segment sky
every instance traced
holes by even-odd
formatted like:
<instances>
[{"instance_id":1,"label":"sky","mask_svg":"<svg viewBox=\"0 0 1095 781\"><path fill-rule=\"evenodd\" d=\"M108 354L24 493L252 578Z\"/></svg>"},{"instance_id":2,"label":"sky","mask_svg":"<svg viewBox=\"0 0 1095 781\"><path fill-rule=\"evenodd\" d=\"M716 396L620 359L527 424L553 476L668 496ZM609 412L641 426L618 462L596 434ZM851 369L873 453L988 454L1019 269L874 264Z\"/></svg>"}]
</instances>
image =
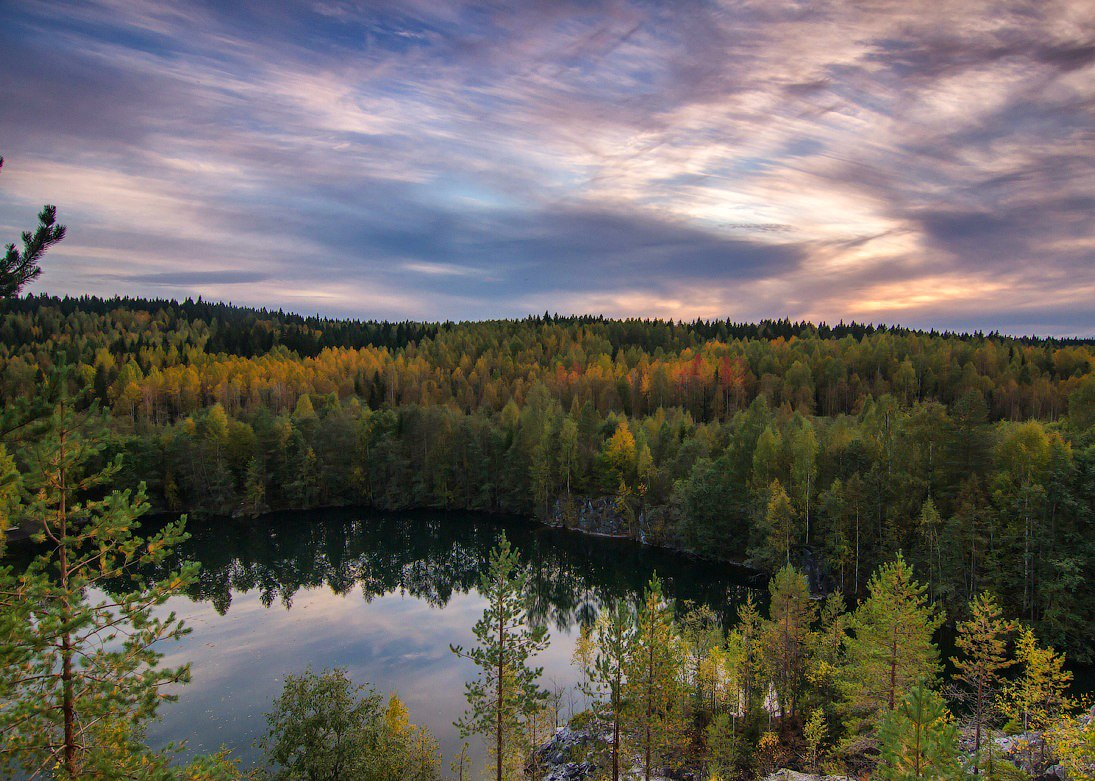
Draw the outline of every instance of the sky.
<instances>
[{"instance_id":1,"label":"sky","mask_svg":"<svg viewBox=\"0 0 1095 781\"><path fill-rule=\"evenodd\" d=\"M1095 1L1035 0L630 2L593 0L482 4L432 0L277 2L0 1L0 240L13 242L45 202L54 203L70 234L48 255L34 291L208 298L324 315L398 319L482 319L545 312L680 318L852 320L1023 334L1095 336Z\"/></svg>"}]
</instances>

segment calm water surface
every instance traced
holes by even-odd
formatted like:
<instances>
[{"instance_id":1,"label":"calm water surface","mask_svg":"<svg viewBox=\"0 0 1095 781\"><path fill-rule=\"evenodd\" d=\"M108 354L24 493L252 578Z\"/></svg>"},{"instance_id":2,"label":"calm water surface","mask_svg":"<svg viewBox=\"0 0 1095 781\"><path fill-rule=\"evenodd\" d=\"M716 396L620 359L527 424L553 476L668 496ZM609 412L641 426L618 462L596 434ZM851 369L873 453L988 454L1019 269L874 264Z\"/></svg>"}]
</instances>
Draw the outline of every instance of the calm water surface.
<instances>
[{"instance_id":1,"label":"calm water surface","mask_svg":"<svg viewBox=\"0 0 1095 781\"><path fill-rule=\"evenodd\" d=\"M280 691L285 676L307 668L345 667L355 682L368 683L382 693L397 692L409 708L412 721L428 726L439 740L447 763L462 744L452 723L464 711L463 683L475 675L474 667L450 653L449 644L473 644L471 629L485 605L475 586L497 536L504 531L528 567L536 620L548 625L552 645L536 662L545 668L544 685L572 687L578 676L569 663L579 625L594 619L601 605L612 599L636 599L655 570L673 598L704 603L732 618L737 603L761 582L748 570L643 547L637 543L584 536L524 521L445 513L390 514L370 511L334 510L276 514L253 520L190 521L191 537L179 554L202 564L201 577L186 597L168 603L194 631L180 642L163 646L166 665L192 663L192 683L178 689L179 701L161 708L162 719L148 731L152 744L186 740L188 754L209 752L226 745L248 765L262 759L253 743L265 730L264 714Z\"/></svg>"}]
</instances>

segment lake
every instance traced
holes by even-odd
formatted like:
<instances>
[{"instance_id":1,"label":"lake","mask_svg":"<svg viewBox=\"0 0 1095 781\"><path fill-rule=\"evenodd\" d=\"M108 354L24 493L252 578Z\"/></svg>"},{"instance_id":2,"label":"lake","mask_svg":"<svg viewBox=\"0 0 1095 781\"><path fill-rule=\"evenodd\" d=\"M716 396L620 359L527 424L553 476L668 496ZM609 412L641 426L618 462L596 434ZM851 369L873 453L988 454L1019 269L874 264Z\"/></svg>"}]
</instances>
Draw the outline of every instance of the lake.
<instances>
[{"instance_id":1,"label":"lake","mask_svg":"<svg viewBox=\"0 0 1095 781\"><path fill-rule=\"evenodd\" d=\"M472 627L485 606L475 587L498 535L505 532L529 570L535 619L548 625L552 645L535 663L544 667L544 686L572 688L578 676L570 661L579 625L594 619L601 605L616 599L636 600L655 570L672 598L707 604L731 620L738 603L765 581L751 570L642 546L635 542L587 536L518 519L438 512L390 513L343 509L272 514L256 519L193 519L187 527L192 536L179 553L202 564L200 579L185 596L168 602L194 631L180 642L163 644L164 665L192 664L192 683L178 688L179 701L161 707L161 720L151 726L148 737L153 745L186 740L188 754L213 752L224 744L247 764L262 760L254 741L265 731L265 715L287 675L307 668L345 667L356 683L368 683L381 693L396 692L409 708L412 721L429 727L441 744L446 764L462 743L452 723L464 710L464 682L475 676L475 667L451 654L449 644L473 645ZM580 698L573 691L563 698L563 714L581 708Z\"/></svg>"}]
</instances>

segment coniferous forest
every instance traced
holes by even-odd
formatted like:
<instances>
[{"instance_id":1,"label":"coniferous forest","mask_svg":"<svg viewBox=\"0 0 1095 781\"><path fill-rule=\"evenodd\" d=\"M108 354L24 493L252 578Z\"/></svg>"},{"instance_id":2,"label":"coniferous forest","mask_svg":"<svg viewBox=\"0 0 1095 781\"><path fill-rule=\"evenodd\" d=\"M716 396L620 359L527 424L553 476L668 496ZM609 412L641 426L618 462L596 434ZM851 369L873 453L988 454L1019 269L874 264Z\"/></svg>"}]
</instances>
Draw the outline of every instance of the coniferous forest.
<instances>
[{"instance_id":1,"label":"coniferous forest","mask_svg":"<svg viewBox=\"0 0 1095 781\"><path fill-rule=\"evenodd\" d=\"M970 599L989 588L1008 614L1027 622L1074 659L1090 663L1095 653L1095 595L1085 585L1095 579L1095 346L1088 342L926 332L852 324L626 321L546 315L519 321L426 324L327 320L192 301L61 299L34 295L9 302L0 327L0 396L6 406L31 399L56 366L68 366L69 392L110 411L110 451L125 456L117 485L134 488L143 481L155 510L233 517L278 509L357 504L387 509L441 508L524 514L573 527L590 503L607 499L614 530L649 543L748 563L770 573L789 562L809 573L815 588L861 598L872 571L901 552L924 580L931 600L957 620Z\"/></svg>"},{"instance_id":2,"label":"coniferous forest","mask_svg":"<svg viewBox=\"0 0 1095 781\"><path fill-rule=\"evenodd\" d=\"M729 623L706 606L674 603L655 576L637 601L608 601L584 623L574 654L583 709L559 732L561 693L545 689L536 660L551 640L529 601L529 571L502 537L476 589L487 603L472 646L451 649L481 672L467 684L468 711L454 726L486 747L490 778L545 777L562 766L613 779L686 772L705 779L760 778L782 767L885 778L1029 777L1054 766L1079 779L1091 768L1091 720L1078 714L1065 661L1092 661L1095 476L1095 351L1089 342L927 332L852 324L626 321L545 315L518 321L427 324L337 321L190 301L31 297L8 299L0 326L0 392L4 401L3 519L10 538L32 537L33 563L3 569L4 661L0 718L4 761L30 776L229 779L262 775L224 751L182 763L142 742L143 729L191 671L159 665L163 645L189 632L173 613L156 612L173 595L205 591L197 566L174 553L188 538L181 523L141 537L136 520L149 512L203 516L205 525L261 524L268 511L344 505L391 509L436 508L514 514L750 566L770 576L767 600L746 599ZM434 779L444 776L436 741L395 696L386 699L339 668L288 675L260 745L276 778ZM477 765L464 746L445 777L475 778Z\"/></svg>"}]
</instances>

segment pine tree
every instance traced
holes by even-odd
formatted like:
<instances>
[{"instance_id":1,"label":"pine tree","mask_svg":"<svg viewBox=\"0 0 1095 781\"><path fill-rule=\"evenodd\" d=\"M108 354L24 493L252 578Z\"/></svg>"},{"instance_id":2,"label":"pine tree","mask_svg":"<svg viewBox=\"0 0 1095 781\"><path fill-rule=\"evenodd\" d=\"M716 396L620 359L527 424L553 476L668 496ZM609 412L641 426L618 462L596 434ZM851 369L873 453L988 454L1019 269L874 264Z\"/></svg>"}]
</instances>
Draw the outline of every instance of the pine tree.
<instances>
[{"instance_id":1,"label":"pine tree","mask_svg":"<svg viewBox=\"0 0 1095 781\"><path fill-rule=\"evenodd\" d=\"M927 603L924 586L915 580L911 569L899 554L898 559L879 567L868 583L868 597L855 611L851 624L852 635L846 639L841 685L844 710L854 731L873 726L885 712L894 710L907 690L917 682L933 680L939 671L939 653L931 638L944 619Z\"/></svg>"},{"instance_id":2,"label":"pine tree","mask_svg":"<svg viewBox=\"0 0 1095 781\"><path fill-rule=\"evenodd\" d=\"M617 781L620 776L620 762L622 749L621 728L624 716L624 686L626 682L624 669L630 654L635 632L635 614L624 602L614 602L609 608L603 610L592 627L583 631L582 641L576 649L575 656L581 667L584 677L579 689L590 699L595 709L604 713L611 726L610 750L611 754L611 779Z\"/></svg>"},{"instance_id":3,"label":"pine tree","mask_svg":"<svg viewBox=\"0 0 1095 781\"><path fill-rule=\"evenodd\" d=\"M957 733L941 697L922 684L917 684L908 690L896 709L886 714L880 726L881 760L877 774L884 781L911 781L928 778L933 781L958 781L962 776L962 769L958 761Z\"/></svg>"},{"instance_id":4,"label":"pine tree","mask_svg":"<svg viewBox=\"0 0 1095 781\"><path fill-rule=\"evenodd\" d=\"M56 207L52 205L44 205L38 216L39 223L35 232L25 231L21 236L23 247L22 251L16 249L13 243L6 245L4 254L0 259L0 301L18 296L24 286L38 277L41 272L39 262L46 251L52 246L63 240L66 230L65 226L56 224ZM0 169L5 160L0 156Z\"/></svg>"},{"instance_id":5,"label":"pine tree","mask_svg":"<svg viewBox=\"0 0 1095 781\"><path fill-rule=\"evenodd\" d=\"M14 460L8 453L4 446L0 443L0 554L2 554L5 536L11 525L19 503L21 484L21 479Z\"/></svg>"},{"instance_id":6,"label":"pine tree","mask_svg":"<svg viewBox=\"0 0 1095 781\"><path fill-rule=\"evenodd\" d=\"M642 605L637 616L635 632L624 667L625 687L625 733L640 755L640 764L645 780L649 781L657 763L667 761L683 739L684 721L681 709L681 661L680 640L674 623L672 607L664 597L661 581L654 575L646 588Z\"/></svg>"},{"instance_id":7,"label":"pine tree","mask_svg":"<svg viewBox=\"0 0 1095 781\"><path fill-rule=\"evenodd\" d=\"M546 648L548 643L545 627L531 625L527 600L528 578L507 538L503 534L490 556L488 567L481 577L479 589L487 604L482 617L472 629L478 643L476 647L466 650L461 646L450 646L451 651L459 657L472 661L479 669L478 677L465 685L469 709L456 724L463 738L476 733L489 741L495 762L495 781L516 776L513 762L522 760L514 753L520 750L522 731L539 710L549 694L537 685L543 668L529 666L529 659Z\"/></svg>"},{"instance_id":8,"label":"pine tree","mask_svg":"<svg viewBox=\"0 0 1095 781\"><path fill-rule=\"evenodd\" d=\"M777 693L781 716L794 718L797 714L799 698L804 688L809 644L810 628L816 611L810 597L805 575L788 565L780 569L770 581L770 619L764 623L761 634L764 664Z\"/></svg>"},{"instance_id":9,"label":"pine tree","mask_svg":"<svg viewBox=\"0 0 1095 781\"><path fill-rule=\"evenodd\" d=\"M955 670L954 680L965 688L966 698L971 706L975 740L974 745L973 774L979 775L983 730L988 724L1002 678L1001 673L1015 662L1006 657L1008 635L1015 629L1012 623L1003 619L1001 611L994 598L986 591L970 602L970 620L958 623L956 643L959 654L952 660Z\"/></svg>"},{"instance_id":10,"label":"pine tree","mask_svg":"<svg viewBox=\"0 0 1095 781\"><path fill-rule=\"evenodd\" d=\"M5 570L2 587L4 608L0 629L0 659L3 705L0 709L1 764L14 765L30 775L47 771L63 779L142 777L164 770L165 760L142 746L143 726L155 716L159 703L173 699L163 688L189 679L188 667L160 668L158 642L179 638L188 631L172 612L163 617L156 609L196 577L196 564L149 580L143 573L162 564L185 536L181 521L144 540L136 535L138 518L148 509L143 487L135 493L111 490L122 464L117 458L100 467L106 443L95 408L77 413L71 400L62 399L45 425L45 433L32 449L31 459L38 473L29 475L34 494L23 514L41 528L35 538L44 548L20 577Z\"/></svg>"}]
</instances>

